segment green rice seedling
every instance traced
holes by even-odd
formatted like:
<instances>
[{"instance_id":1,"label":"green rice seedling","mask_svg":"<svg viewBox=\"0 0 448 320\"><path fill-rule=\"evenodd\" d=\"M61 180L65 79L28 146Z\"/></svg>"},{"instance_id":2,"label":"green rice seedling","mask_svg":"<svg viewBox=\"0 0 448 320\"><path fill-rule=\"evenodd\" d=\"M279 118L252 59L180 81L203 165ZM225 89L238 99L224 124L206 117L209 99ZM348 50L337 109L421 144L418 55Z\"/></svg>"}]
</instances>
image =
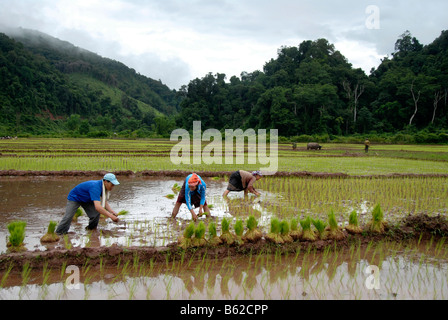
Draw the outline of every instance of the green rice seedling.
<instances>
[{"instance_id":1,"label":"green rice seedling","mask_svg":"<svg viewBox=\"0 0 448 320\"><path fill-rule=\"evenodd\" d=\"M166 198L170 199L174 199L175 195L173 194L169 194L165 196Z\"/></svg>"},{"instance_id":2,"label":"green rice seedling","mask_svg":"<svg viewBox=\"0 0 448 320\"><path fill-rule=\"evenodd\" d=\"M270 227L270 231L267 235L266 233L265 239L269 242L275 243L278 244L283 244L284 242L281 236L280 235L280 221L277 219L279 218L272 218L271 221Z\"/></svg>"},{"instance_id":3,"label":"green rice seedling","mask_svg":"<svg viewBox=\"0 0 448 320\"><path fill-rule=\"evenodd\" d=\"M14 221L10 223L9 223L7 227L10 234L8 241L7 246L11 251L21 251L25 250L24 243L26 222L22 221Z\"/></svg>"},{"instance_id":4,"label":"green rice seedling","mask_svg":"<svg viewBox=\"0 0 448 320\"><path fill-rule=\"evenodd\" d=\"M71 249L73 245L72 244L67 234L64 234L63 238L64 242L64 247L69 250Z\"/></svg>"},{"instance_id":5,"label":"green rice seedling","mask_svg":"<svg viewBox=\"0 0 448 320\"><path fill-rule=\"evenodd\" d=\"M302 220L300 220L300 224L302 228L302 235L301 239L307 241L315 241L316 239L316 235L314 231L314 230L311 229L311 225L312 221L310 217L308 215L308 217Z\"/></svg>"},{"instance_id":6,"label":"green rice seedling","mask_svg":"<svg viewBox=\"0 0 448 320\"><path fill-rule=\"evenodd\" d=\"M298 229L298 223L299 223L297 219L296 218L292 218L290 222L290 235L294 241L299 240L301 236L301 232Z\"/></svg>"},{"instance_id":7,"label":"green rice seedling","mask_svg":"<svg viewBox=\"0 0 448 320\"><path fill-rule=\"evenodd\" d=\"M210 222L208 227L209 237L208 244L212 245L213 246L217 246L221 244L222 242L222 240L217 235L216 225L214 222Z\"/></svg>"},{"instance_id":8,"label":"green rice seedling","mask_svg":"<svg viewBox=\"0 0 448 320\"><path fill-rule=\"evenodd\" d=\"M75 214L72 219L73 222L77 222L79 217L83 215L83 210L80 208L78 208L75 213Z\"/></svg>"},{"instance_id":9,"label":"green rice seedling","mask_svg":"<svg viewBox=\"0 0 448 320\"><path fill-rule=\"evenodd\" d=\"M345 238L345 235L341 228L338 225L333 209L331 209L329 214L328 217L328 225L327 229L326 229L328 233L327 238L335 240L341 240Z\"/></svg>"},{"instance_id":10,"label":"green rice seedling","mask_svg":"<svg viewBox=\"0 0 448 320\"><path fill-rule=\"evenodd\" d=\"M180 192L181 188L181 186L177 183L175 183L172 188L172 192L173 190L174 194L178 194Z\"/></svg>"},{"instance_id":11,"label":"green rice seedling","mask_svg":"<svg viewBox=\"0 0 448 320\"><path fill-rule=\"evenodd\" d=\"M290 235L290 228L289 224L286 220L282 220L280 223L280 235L284 243L290 243L294 241L292 237Z\"/></svg>"},{"instance_id":12,"label":"green rice seedling","mask_svg":"<svg viewBox=\"0 0 448 320\"><path fill-rule=\"evenodd\" d=\"M371 232L375 233L379 233L381 234L385 232L385 228L384 215L382 210L380 204L377 204L372 211L372 217L371 221L367 224L366 229Z\"/></svg>"},{"instance_id":13,"label":"green rice seedling","mask_svg":"<svg viewBox=\"0 0 448 320\"><path fill-rule=\"evenodd\" d=\"M325 228L326 228L327 225L326 222L322 221L322 220L318 218L316 219L312 219L312 223L316 229L318 234L317 235L320 240L324 240L327 239L328 233Z\"/></svg>"},{"instance_id":14,"label":"green rice seedling","mask_svg":"<svg viewBox=\"0 0 448 320\"><path fill-rule=\"evenodd\" d=\"M192 236L194 235L195 231L195 226L194 222L191 222L186 228L184 231L183 236L180 236L178 239L178 246L184 249L185 250L191 246L192 244Z\"/></svg>"},{"instance_id":15,"label":"green rice seedling","mask_svg":"<svg viewBox=\"0 0 448 320\"><path fill-rule=\"evenodd\" d=\"M224 244L231 245L233 244L235 240L233 235L230 232L230 223L227 218L223 218L221 225L222 229L222 233L221 233L220 237Z\"/></svg>"},{"instance_id":16,"label":"green rice seedling","mask_svg":"<svg viewBox=\"0 0 448 320\"><path fill-rule=\"evenodd\" d=\"M248 242L256 242L262 238L262 232L257 229L258 225L258 223L256 219L252 214L248 219L246 223L247 230L244 236L244 240Z\"/></svg>"},{"instance_id":17,"label":"green rice seedling","mask_svg":"<svg viewBox=\"0 0 448 320\"><path fill-rule=\"evenodd\" d=\"M6 270L3 275L0 282L0 289L4 287L6 283L6 281L10 273L14 266L15 265L11 262Z\"/></svg>"},{"instance_id":18,"label":"green rice seedling","mask_svg":"<svg viewBox=\"0 0 448 320\"><path fill-rule=\"evenodd\" d=\"M125 210L121 210L118 214L117 216L122 216L130 214L129 213L129 211Z\"/></svg>"},{"instance_id":19,"label":"green rice seedling","mask_svg":"<svg viewBox=\"0 0 448 320\"><path fill-rule=\"evenodd\" d=\"M235 236L235 242L237 245L241 245L244 244L243 235L244 230L243 221L240 219L238 219L235 224L234 226Z\"/></svg>"},{"instance_id":20,"label":"green rice seedling","mask_svg":"<svg viewBox=\"0 0 448 320\"><path fill-rule=\"evenodd\" d=\"M205 225L203 221L200 221L194 232L194 236L192 240L192 246L196 247L200 247L205 246L207 242L205 239L205 235L206 229Z\"/></svg>"},{"instance_id":21,"label":"green rice seedling","mask_svg":"<svg viewBox=\"0 0 448 320\"><path fill-rule=\"evenodd\" d=\"M349 223L345 228L349 234L357 234L362 233L362 229L359 225L358 220L358 216L356 211L354 210L350 213L349 218Z\"/></svg>"},{"instance_id":22,"label":"green rice seedling","mask_svg":"<svg viewBox=\"0 0 448 320\"><path fill-rule=\"evenodd\" d=\"M41 242L46 243L56 242L60 240L60 237L55 233L56 225L57 227L57 222L53 221L50 221L47 231L47 232L40 240Z\"/></svg>"},{"instance_id":23,"label":"green rice seedling","mask_svg":"<svg viewBox=\"0 0 448 320\"><path fill-rule=\"evenodd\" d=\"M32 269L29 262L26 262L23 266L21 275L22 277L22 282L21 289L26 287L26 286L28 283L29 282Z\"/></svg>"}]
</instances>

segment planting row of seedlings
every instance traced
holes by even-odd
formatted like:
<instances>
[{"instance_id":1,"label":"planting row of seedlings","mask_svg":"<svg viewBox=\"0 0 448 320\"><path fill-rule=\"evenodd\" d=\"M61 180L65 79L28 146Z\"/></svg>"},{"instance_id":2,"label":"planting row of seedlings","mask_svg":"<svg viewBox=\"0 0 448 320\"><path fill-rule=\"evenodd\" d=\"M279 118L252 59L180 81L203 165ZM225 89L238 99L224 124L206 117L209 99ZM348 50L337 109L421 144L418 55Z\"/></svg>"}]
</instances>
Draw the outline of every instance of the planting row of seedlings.
<instances>
[{"instance_id":1,"label":"planting row of seedlings","mask_svg":"<svg viewBox=\"0 0 448 320\"><path fill-rule=\"evenodd\" d=\"M223 244L230 245L241 245L245 243L255 243L263 238L268 242L277 244L290 243L297 241L338 240L344 239L346 235L343 230L344 228L348 234L359 234L366 232L380 234L384 233L386 224L381 206L378 204L373 208L371 221L363 227L359 226L357 212L353 211L350 215L348 225L343 228L339 226L333 210L328 214L328 220L325 221L318 218L314 219L309 216L301 220L294 217L288 221L287 219L280 220L274 216L271 220L269 233L264 234L258 227L258 222L252 214L246 221L246 232L244 226L244 221L238 217L231 231L230 222L227 218L223 218L221 224L221 235L217 236L217 229L215 221L208 224L208 239L206 239L206 226L202 220L196 226L193 221L187 226L182 235L178 239L177 245L184 249L195 247L202 247L207 245L216 246ZM299 231L299 223L301 227Z\"/></svg>"},{"instance_id":2,"label":"planting row of seedlings","mask_svg":"<svg viewBox=\"0 0 448 320\"><path fill-rule=\"evenodd\" d=\"M12 252L16 252L25 251L26 249L24 245L25 234L25 230L27 223L24 221L13 221L8 224L9 236L7 244L8 249ZM57 242L61 239L55 232L58 223L55 221L50 221L48 226L47 231L40 239L41 243L52 243ZM78 208L75 214L72 218L73 222L77 222L79 217L83 215L84 211L80 208ZM118 214L118 216L123 216L128 214L128 210L121 210ZM68 240L67 236L64 236L64 240L66 248L69 247Z\"/></svg>"}]
</instances>

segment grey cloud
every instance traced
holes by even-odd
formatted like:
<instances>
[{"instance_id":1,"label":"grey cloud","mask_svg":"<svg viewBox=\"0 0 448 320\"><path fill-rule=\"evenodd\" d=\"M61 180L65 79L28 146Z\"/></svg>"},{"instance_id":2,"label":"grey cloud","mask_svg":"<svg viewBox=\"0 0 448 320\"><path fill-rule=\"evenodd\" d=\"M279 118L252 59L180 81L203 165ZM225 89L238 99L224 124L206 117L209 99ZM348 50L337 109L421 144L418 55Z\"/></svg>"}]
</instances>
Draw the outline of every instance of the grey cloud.
<instances>
[{"instance_id":1,"label":"grey cloud","mask_svg":"<svg viewBox=\"0 0 448 320\"><path fill-rule=\"evenodd\" d=\"M120 5L109 9L107 19L118 23L131 22L143 28L165 28L169 31L184 30L191 31L200 36L210 49L219 50L226 46L245 43L271 49L273 53L282 45L299 45L302 41L326 38L332 43L340 41L351 41L376 50L369 55L388 55L393 52L395 42L405 30L409 30L421 43L426 44L434 40L448 25L446 18L448 3L444 0L423 1L419 0L347 0L343 1L325 0L163 0L119 0L110 4ZM192 70L197 69L177 44L173 43L170 47L175 48L175 52L166 52L166 57L162 58L155 51L138 54L120 55L122 45L113 39L96 38L80 28L70 30L58 25L47 13L51 12L53 0L24 1L20 0L0 0L0 21L12 26L36 29L104 56L119 60L144 75L160 80L175 89L195 77L204 75L193 75ZM365 27L367 16L366 9L368 5L376 5L380 10L380 30L371 30ZM248 60L252 58L241 56L241 51L235 50L235 56L217 62L215 71L232 75L227 70L235 70L234 66L224 65L225 60L231 62ZM260 68L271 58L259 62ZM250 72L254 70L239 70Z\"/></svg>"},{"instance_id":2,"label":"grey cloud","mask_svg":"<svg viewBox=\"0 0 448 320\"><path fill-rule=\"evenodd\" d=\"M147 54L127 56L117 56L117 60L118 60L124 63L128 66L135 69L139 73L148 76L153 79L158 80L170 87L172 89L178 90L183 85L187 85L191 79L192 81L192 76L189 65L180 59L175 59L163 60L155 54L147 53Z\"/></svg>"},{"instance_id":3,"label":"grey cloud","mask_svg":"<svg viewBox=\"0 0 448 320\"><path fill-rule=\"evenodd\" d=\"M115 41L99 41L83 31L66 29L60 32L61 37L77 46L81 46L81 44L86 47L91 51L105 57L119 61L123 63L127 66L136 70L136 72L156 80L160 80L172 89L178 89L183 85L188 83L191 79L192 75L188 64L179 58L166 60L151 52L138 55L133 54L125 55L119 54L122 48L121 44Z\"/></svg>"}]
</instances>

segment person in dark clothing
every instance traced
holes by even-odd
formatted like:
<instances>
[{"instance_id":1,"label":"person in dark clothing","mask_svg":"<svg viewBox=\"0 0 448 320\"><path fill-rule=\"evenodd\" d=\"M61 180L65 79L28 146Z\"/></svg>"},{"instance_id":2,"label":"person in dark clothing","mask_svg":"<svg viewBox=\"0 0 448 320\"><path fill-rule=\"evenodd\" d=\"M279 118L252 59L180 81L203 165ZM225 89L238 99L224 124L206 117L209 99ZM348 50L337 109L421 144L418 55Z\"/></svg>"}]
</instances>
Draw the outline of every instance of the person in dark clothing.
<instances>
[{"instance_id":1,"label":"person in dark clothing","mask_svg":"<svg viewBox=\"0 0 448 320\"><path fill-rule=\"evenodd\" d=\"M364 143L365 147L365 153L368 153L370 145L370 143L369 139L366 139Z\"/></svg>"},{"instance_id":2,"label":"person in dark clothing","mask_svg":"<svg viewBox=\"0 0 448 320\"><path fill-rule=\"evenodd\" d=\"M257 196L261 195L253 186L254 183L262 178L262 173L259 171L253 171L252 173L242 170L238 170L231 175L229 179L229 184L228 182L227 190L223 193L223 197L226 198L230 192L237 192L244 191L244 196L247 197L249 191Z\"/></svg>"}]
</instances>

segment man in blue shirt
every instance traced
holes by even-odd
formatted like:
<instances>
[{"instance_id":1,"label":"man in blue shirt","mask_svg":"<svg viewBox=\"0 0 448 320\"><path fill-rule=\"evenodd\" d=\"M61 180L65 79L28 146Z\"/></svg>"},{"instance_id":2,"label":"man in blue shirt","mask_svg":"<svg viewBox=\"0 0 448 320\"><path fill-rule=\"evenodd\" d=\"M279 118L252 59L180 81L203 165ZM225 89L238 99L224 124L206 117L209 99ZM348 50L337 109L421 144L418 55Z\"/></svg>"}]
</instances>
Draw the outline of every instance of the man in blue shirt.
<instances>
[{"instance_id":1,"label":"man in blue shirt","mask_svg":"<svg viewBox=\"0 0 448 320\"><path fill-rule=\"evenodd\" d=\"M182 203L186 204L188 209L191 213L193 220L195 221L204 214L210 216L210 210L207 204L206 199L206 184L199 175L194 173L187 176L184 182L180 192L176 203L172 213L172 218L176 217ZM196 215L192 207L194 205L195 207L199 207L198 215Z\"/></svg>"},{"instance_id":2,"label":"man in blue shirt","mask_svg":"<svg viewBox=\"0 0 448 320\"><path fill-rule=\"evenodd\" d=\"M81 206L89 218L89 224L86 228L86 230L92 230L96 229L100 218L100 214L110 218L115 222L119 221L117 214L109 205L107 201L107 196L114 186L120 184L114 174L109 173L104 176L102 180L94 180L81 183L71 190L67 198L66 212L56 230L57 234L62 235L67 233L77 209Z\"/></svg>"}]
</instances>

